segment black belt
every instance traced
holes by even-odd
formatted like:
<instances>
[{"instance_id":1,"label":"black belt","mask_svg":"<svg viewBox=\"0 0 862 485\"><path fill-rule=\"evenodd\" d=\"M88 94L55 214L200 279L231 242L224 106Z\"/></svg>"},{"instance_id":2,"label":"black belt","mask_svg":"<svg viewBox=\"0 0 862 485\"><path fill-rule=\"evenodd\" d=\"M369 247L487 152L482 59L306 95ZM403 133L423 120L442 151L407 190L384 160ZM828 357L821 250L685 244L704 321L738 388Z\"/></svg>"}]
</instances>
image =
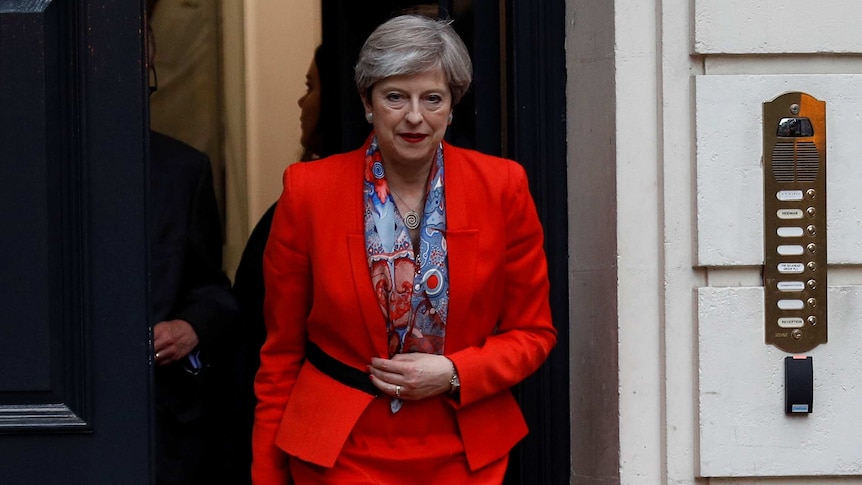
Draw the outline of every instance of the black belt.
<instances>
[{"instance_id":1,"label":"black belt","mask_svg":"<svg viewBox=\"0 0 862 485\"><path fill-rule=\"evenodd\" d=\"M318 346L309 340L306 346L306 359L319 370L328 376L343 384L376 397L380 394L380 390L372 384L369 378L370 374L357 369L340 361L326 353Z\"/></svg>"}]
</instances>

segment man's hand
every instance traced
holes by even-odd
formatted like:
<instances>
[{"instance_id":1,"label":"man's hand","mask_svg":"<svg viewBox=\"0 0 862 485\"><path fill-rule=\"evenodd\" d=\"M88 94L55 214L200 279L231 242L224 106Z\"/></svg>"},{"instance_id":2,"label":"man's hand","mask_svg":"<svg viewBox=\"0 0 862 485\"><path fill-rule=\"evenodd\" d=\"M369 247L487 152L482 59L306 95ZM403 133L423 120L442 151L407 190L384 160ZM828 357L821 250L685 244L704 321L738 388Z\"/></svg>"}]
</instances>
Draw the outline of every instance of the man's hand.
<instances>
[{"instance_id":1,"label":"man's hand","mask_svg":"<svg viewBox=\"0 0 862 485\"><path fill-rule=\"evenodd\" d=\"M154 326L153 330L154 338L155 362L158 366L166 365L183 359L198 345L199 340L192 326L186 320L175 320L160 322Z\"/></svg>"}]
</instances>

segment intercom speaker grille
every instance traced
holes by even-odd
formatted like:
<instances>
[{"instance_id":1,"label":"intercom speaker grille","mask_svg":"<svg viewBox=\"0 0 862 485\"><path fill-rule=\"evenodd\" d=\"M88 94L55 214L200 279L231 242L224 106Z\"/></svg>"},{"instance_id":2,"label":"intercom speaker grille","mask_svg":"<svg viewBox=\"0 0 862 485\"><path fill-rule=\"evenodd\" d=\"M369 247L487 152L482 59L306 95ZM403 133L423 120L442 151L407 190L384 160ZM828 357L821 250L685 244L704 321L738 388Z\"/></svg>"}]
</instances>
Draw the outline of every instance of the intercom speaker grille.
<instances>
[{"instance_id":1,"label":"intercom speaker grille","mask_svg":"<svg viewBox=\"0 0 862 485\"><path fill-rule=\"evenodd\" d=\"M772 172L777 182L814 182L817 178L819 167L819 156L815 143L808 141L778 141L774 147L772 157Z\"/></svg>"}]
</instances>

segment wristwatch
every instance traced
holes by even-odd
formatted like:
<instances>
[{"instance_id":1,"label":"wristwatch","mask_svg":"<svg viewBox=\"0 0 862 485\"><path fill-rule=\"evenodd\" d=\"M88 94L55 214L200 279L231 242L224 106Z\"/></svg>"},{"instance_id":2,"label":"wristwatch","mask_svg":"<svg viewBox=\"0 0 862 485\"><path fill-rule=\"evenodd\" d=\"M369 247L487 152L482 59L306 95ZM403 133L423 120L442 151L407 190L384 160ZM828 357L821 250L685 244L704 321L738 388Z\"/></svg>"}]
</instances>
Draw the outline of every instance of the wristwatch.
<instances>
[{"instance_id":1,"label":"wristwatch","mask_svg":"<svg viewBox=\"0 0 862 485\"><path fill-rule=\"evenodd\" d=\"M453 371L453 375L451 377L449 381L450 387L449 394L453 394L457 392L460 388L460 381L458 376L457 371Z\"/></svg>"}]
</instances>

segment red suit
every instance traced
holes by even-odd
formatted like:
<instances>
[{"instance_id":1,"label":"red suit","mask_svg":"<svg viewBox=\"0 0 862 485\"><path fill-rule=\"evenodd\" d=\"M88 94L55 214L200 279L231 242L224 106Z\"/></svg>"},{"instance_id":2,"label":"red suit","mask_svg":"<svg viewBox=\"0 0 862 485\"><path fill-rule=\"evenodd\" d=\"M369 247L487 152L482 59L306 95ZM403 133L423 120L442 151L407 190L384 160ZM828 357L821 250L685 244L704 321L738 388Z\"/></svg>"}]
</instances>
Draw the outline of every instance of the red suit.
<instances>
[{"instance_id":1,"label":"red suit","mask_svg":"<svg viewBox=\"0 0 862 485\"><path fill-rule=\"evenodd\" d=\"M264 258L266 339L255 384L258 400L253 437L253 476L255 484L290 484L286 453L307 462L330 468L336 461L350 435L375 400L385 400L337 382L304 360L307 339L318 345L325 353L354 368L365 371L372 357L388 358L386 324L373 289L366 251L362 197L366 148L313 162L291 165L284 174L284 190L277 207ZM510 389L536 370L546 358L556 341L548 300L549 289L542 231L522 167L515 162L444 144L445 189L450 299L445 341L445 355L453 361L461 381L460 397L436 396L447 401L470 469L475 470L503 458L528 430ZM375 429L365 421L361 429ZM375 414L373 419L385 419L386 415Z\"/></svg>"}]
</instances>

